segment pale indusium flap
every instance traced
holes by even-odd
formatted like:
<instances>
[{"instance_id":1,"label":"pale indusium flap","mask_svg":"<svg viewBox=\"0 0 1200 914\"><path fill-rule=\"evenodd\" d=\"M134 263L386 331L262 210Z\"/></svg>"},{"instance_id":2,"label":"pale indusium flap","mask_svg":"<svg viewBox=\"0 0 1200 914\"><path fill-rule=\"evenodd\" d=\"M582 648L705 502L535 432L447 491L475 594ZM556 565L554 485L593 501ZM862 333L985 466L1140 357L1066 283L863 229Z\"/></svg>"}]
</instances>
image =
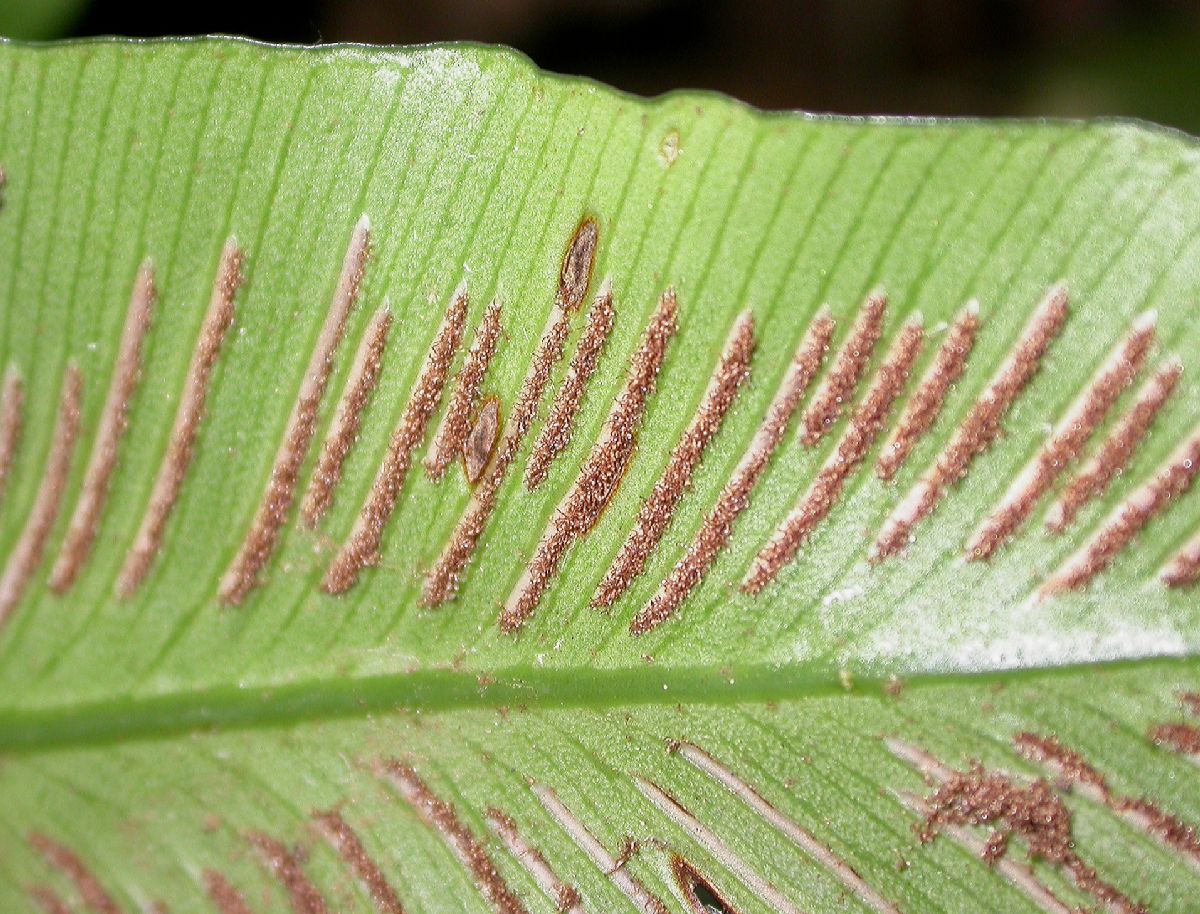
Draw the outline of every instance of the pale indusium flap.
<instances>
[{"instance_id":1,"label":"pale indusium flap","mask_svg":"<svg viewBox=\"0 0 1200 914\"><path fill-rule=\"evenodd\" d=\"M683 93L647 101L540 72L511 52L477 47L276 49L236 41L103 42L0 51L0 911L117 912L663 912L1188 911L1200 893L1200 586L1200 329L1200 160L1193 140L1140 125L866 121L759 113L714 95Z\"/></svg>"}]
</instances>

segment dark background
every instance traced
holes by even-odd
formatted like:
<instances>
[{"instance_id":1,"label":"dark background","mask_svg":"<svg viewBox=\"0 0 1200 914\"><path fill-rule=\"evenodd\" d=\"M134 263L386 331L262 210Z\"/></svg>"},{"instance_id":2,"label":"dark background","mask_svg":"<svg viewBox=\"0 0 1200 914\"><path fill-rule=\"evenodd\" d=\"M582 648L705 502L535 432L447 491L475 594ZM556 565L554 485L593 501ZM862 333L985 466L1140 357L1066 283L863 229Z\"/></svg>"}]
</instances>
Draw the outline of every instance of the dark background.
<instances>
[{"instance_id":1,"label":"dark background","mask_svg":"<svg viewBox=\"0 0 1200 914\"><path fill-rule=\"evenodd\" d=\"M348 41L399 44L465 39L506 44L524 51L545 69L591 76L639 94L654 94L678 87L721 90L762 107L850 113L1005 116L1128 116L1145 118L1200 134L1200 0L756 0L298 0L285 6L225 0L0 0L0 33L28 37L118 35L238 34L271 41L311 43Z\"/></svg>"}]
</instances>

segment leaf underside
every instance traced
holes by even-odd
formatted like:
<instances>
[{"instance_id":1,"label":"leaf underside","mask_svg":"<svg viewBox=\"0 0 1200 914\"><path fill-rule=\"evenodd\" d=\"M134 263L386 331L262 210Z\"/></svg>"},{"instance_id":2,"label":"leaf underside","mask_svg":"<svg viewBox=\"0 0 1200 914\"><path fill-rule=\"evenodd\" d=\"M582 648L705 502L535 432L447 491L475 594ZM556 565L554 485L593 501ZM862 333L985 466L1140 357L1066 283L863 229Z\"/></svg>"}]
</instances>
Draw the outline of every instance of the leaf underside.
<instances>
[{"instance_id":1,"label":"leaf underside","mask_svg":"<svg viewBox=\"0 0 1200 914\"><path fill-rule=\"evenodd\" d=\"M132 912L703 912L1188 910L1200 891L1200 672L1193 658L1200 643L1200 382L1196 382L1200 161L1193 141L1139 125L865 121L759 113L717 96L683 93L647 101L540 72L511 52L477 47L280 49L209 40L0 49L0 910Z\"/></svg>"}]
</instances>

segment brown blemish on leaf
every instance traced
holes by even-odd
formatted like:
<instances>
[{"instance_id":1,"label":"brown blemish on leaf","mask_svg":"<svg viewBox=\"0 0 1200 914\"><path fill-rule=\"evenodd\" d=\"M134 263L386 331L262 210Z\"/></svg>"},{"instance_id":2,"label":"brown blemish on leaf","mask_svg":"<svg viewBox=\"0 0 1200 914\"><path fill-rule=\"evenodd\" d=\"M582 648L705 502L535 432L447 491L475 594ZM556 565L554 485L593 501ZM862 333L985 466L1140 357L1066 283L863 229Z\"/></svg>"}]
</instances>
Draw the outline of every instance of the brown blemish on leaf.
<instances>
[{"instance_id":1,"label":"brown blemish on leaf","mask_svg":"<svg viewBox=\"0 0 1200 914\"><path fill-rule=\"evenodd\" d=\"M216 870L208 869L203 872L203 880L206 892L220 914L252 914L242 894L228 881L224 875Z\"/></svg>"},{"instance_id":2,"label":"brown blemish on leaf","mask_svg":"<svg viewBox=\"0 0 1200 914\"><path fill-rule=\"evenodd\" d=\"M875 544L875 559L882 559L897 554L909 544L914 526L933 512L948 488L961 481L977 457L989 450L1002 432L1002 420L1018 397L1037 374L1049 345L1060 333L1068 314L1068 296L1064 286L1058 285L1050 290L1030 319L1016 345L935 462L894 510L883 526Z\"/></svg>"},{"instance_id":3,"label":"brown blemish on leaf","mask_svg":"<svg viewBox=\"0 0 1200 914\"><path fill-rule=\"evenodd\" d=\"M306 526L314 529L331 505L336 488L341 478L344 462L358 438L362 415L370 401L378 381L393 319L392 311L386 306L376 311L363 335L339 403L337 414L323 445L322 452L301 506L301 517Z\"/></svg>"},{"instance_id":4,"label":"brown blemish on leaf","mask_svg":"<svg viewBox=\"0 0 1200 914\"><path fill-rule=\"evenodd\" d=\"M1058 500L1047 513L1046 528L1054 533L1061 533L1072 523L1082 508L1105 491L1109 485L1127 466L1160 411L1175 389L1182 374L1182 364L1176 359L1172 359L1155 373L1140 390L1132 407L1114 426L1095 454L1075 477L1068 482Z\"/></svg>"},{"instance_id":5,"label":"brown blemish on leaf","mask_svg":"<svg viewBox=\"0 0 1200 914\"><path fill-rule=\"evenodd\" d=\"M569 445L573 435L575 422L590 380L595 371L613 325L614 313L610 280L605 281L590 310L588 319L559 391L554 400L548 418L534 444L525 472L525 486L531 490L536 489L545 479L552 461Z\"/></svg>"},{"instance_id":6,"label":"brown blemish on leaf","mask_svg":"<svg viewBox=\"0 0 1200 914\"><path fill-rule=\"evenodd\" d=\"M523 838L514 820L497 808L490 808L487 812L488 823L504 843L508 850L526 869L543 892L553 900L559 914L583 914L582 900L579 891L572 885L561 880L551 867L542 853Z\"/></svg>"},{"instance_id":7,"label":"brown blemish on leaf","mask_svg":"<svg viewBox=\"0 0 1200 914\"><path fill-rule=\"evenodd\" d=\"M1164 745L1176 752L1200 757L1200 728L1191 725L1178 723L1179 724L1163 724L1153 727L1149 732L1149 738L1158 745Z\"/></svg>"},{"instance_id":8,"label":"brown blemish on leaf","mask_svg":"<svg viewBox=\"0 0 1200 914\"><path fill-rule=\"evenodd\" d=\"M882 332L887 303L884 295L872 294L865 301L847 338L840 349L828 374L815 394L802 419L800 437L805 446L812 447L819 443L843 413L865 371Z\"/></svg>"},{"instance_id":9,"label":"brown blemish on leaf","mask_svg":"<svg viewBox=\"0 0 1200 914\"><path fill-rule=\"evenodd\" d=\"M599 234L598 224L594 218L588 216L581 221L568 245L564 255L560 272L560 280L556 300L558 307L567 312L574 312L581 305L591 281L598 246Z\"/></svg>"},{"instance_id":10,"label":"brown blemish on leaf","mask_svg":"<svg viewBox=\"0 0 1200 914\"><path fill-rule=\"evenodd\" d=\"M1192 715L1200 716L1200 693L1192 692L1185 692L1180 694L1180 699Z\"/></svg>"},{"instance_id":11,"label":"brown blemish on leaf","mask_svg":"<svg viewBox=\"0 0 1200 914\"><path fill-rule=\"evenodd\" d=\"M65 900L54 890L48 886L42 885L32 885L27 890L30 898L44 914L71 914L71 909Z\"/></svg>"},{"instance_id":12,"label":"brown blemish on leaf","mask_svg":"<svg viewBox=\"0 0 1200 914\"><path fill-rule=\"evenodd\" d=\"M462 445L462 452L465 474L469 483L473 485L478 483L487 467L495 451L499 439L501 419L500 402L496 396L486 397Z\"/></svg>"},{"instance_id":13,"label":"brown blemish on leaf","mask_svg":"<svg viewBox=\"0 0 1200 914\"><path fill-rule=\"evenodd\" d=\"M0 390L0 504L3 500L7 481L20 440L24 399L24 386L21 376L15 367L10 366L5 373L2 390Z\"/></svg>"},{"instance_id":14,"label":"brown blemish on leaf","mask_svg":"<svg viewBox=\"0 0 1200 914\"><path fill-rule=\"evenodd\" d=\"M283 843L262 832L252 832L246 837L266 867L270 871L287 895L294 914L329 914L327 903L320 892L304 872L299 858Z\"/></svg>"},{"instance_id":15,"label":"brown blemish on leaf","mask_svg":"<svg viewBox=\"0 0 1200 914\"><path fill-rule=\"evenodd\" d=\"M920 842L933 842L941 825L993 826L994 831L984 847L983 860L990 865L1006 855L1010 838L1015 835L1025 842L1031 857L1064 870L1080 889L1110 910L1124 914L1147 914L1144 905L1132 901L1115 887L1100 878L1096 870L1085 863L1075 850L1070 812L1045 780L1037 780L1027 786L1018 785L1005 775L987 771L975 762L966 772L953 771L928 800L928 812L917 830Z\"/></svg>"},{"instance_id":16,"label":"brown blemish on leaf","mask_svg":"<svg viewBox=\"0 0 1200 914\"><path fill-rule=\"evenodd\" d=\"M1200 432L1194 432L1165 464L1112 512L1096 533L1056 571L1049 576L1039 590L1039 595L1046 596L1082 588L1106 569L1116 557L1152 519L1188 491L1200 469Z\"/></svg>"},{"instance_id":17,"label":"brown blemish on leaf","mask_svg":"<svg viewBox=\"0 0 1200 914\"><path fill-rule=\"evenodd\" d=\"M501 631L512 632L521 627L534 611L570 545L590 531L617 490L637 446L638 433L648 398L655 390L656 379L677 326L677 300L673 289L668 289L660 298L639 346L632 356L625 385L612 407L604 429L569 492L564 496L523 575L510 596L499 618Z\"/></svg>"},{"instance_id":18,"label":"brown blemish on leaf","mask_svg":"<svg viewBox=\"0 0 1200 914\"><path fill-rule=\"evenodd\" d=\"M364 214L353 231L333 298L303 378L259 508L238 552L219 584L219 596L226 605L239 605L260 582L259 577L273 553L293 502L300 472L316 429L317 414L334 364L334 357L343 337L348 316L359 295L369 252L369 221Z\"/></svg>"},{"instance_id":19,"label":"brown blemish on leaf","mask_svg":"<svg viewBox=\"0 0 1200 914\"><path fill-rule=\"evenodd\" d=\"M754 488L784 436L790 420L823 361L835 326L832 318L822 311L812 321L745 454L683 556L660 586L656 594L630 622L631 634L642 634L655 628L671 617L691 592L702 580L731 537L735 521L748 504Z\"/></svg>"},{"instance_id":20,"label":"brown blemish on leaf","mask_svg":"<svg viewBox=\"0 0 1200 914\"><path fill-rule=\"evenodd\" d=\"M786 518L757 556L741 585L742 593L759 594L797 554L816 528L830 513L838 502L848 480L858 469L883 428L893 405L903 392L914 363L923 346L924 330L919 320L910 320L901 331L860 406L855 410L836 448L817 475L801 502Z\"/></svg>"},{"instance_id":21,"label":"brown blemish on leaf","mask_svg":"<svg viewBox=\"0 0 1200 914\"><path fill-rule=\"evenodd\" d=\"M1174 588L1184 588L1194 586L1200 579L1200 536L1199 534L1182 547L1170 560L1161 573L1160 578L1167 585Z\"/></svg>"},{"instance_id":22,"label":"brown blemish on leaf","mask_svg":"<svg viewBox=\"0 0 1200 914\"><path fill-rule=\"evenodd\" d=\"M379 914L404 914L404 910L395 891L390 884L379 866L366 850L359 836L336 810L313 812L313 818L320 833L347 864L369 894Z\"/></svg>"},{"instance_id":23,"label":"brown blemish on leaf","mask_svg":"<svg viewBox=\"0 0 1200 914\"><path fill-rule=\"evenodd\" d=\"M977 302L973 300L963 308L938 350L933 362L911 398L907 402L895 429L882 450L875 471L881 480L890 481L904 464L916 443L929 431L940 414L950 389L964 373L973 347L979 323Z\"/></svg>"},{"instance_id":24,"label":"brown blemish on leaf","mask_svg":"<svg viewBox=\"0 0 1200 914\"><path fill-rule=\"evenodd\" d=\"M129 598L143 582L159 550L166 524L176 502L180 488L192 458L195 441L204 412L210 376L228 329L234 319L234 297L243 280L242 271L243 255L235 241L229 240L222 250L209 303L191 359L166 451L155 479L146 511L118 576L115 589L119 597Z\"/></svg>"},{"instance_id":25,"label":"brown blemish on leaf","mask_svg":"<svg viewBox=\"0 0 1200 914\"><path fill-rule=\"evenodd\" d=\"M682 895L691 910L697 914L737 914L737 910L708 880L702 873L682 857L677 855L671 858L671 870Z\"/></svg>"},{"instance_id":26,"label":"brown blemish on leaf","mask_svg":"<svg viewBox=\"0 0 1200 914\"><path fill-rule=\"evenodd\" d=\"M1018 475L1000 503L975 534L965 550L970 560L986 560L1016 532L1060 475L1078 456L1117 399L1132 383L1144 364L1155 337L1156 315L1151 312L1136 320L1129 334L1072 405L1032 462Z\"/></svg>"},{"instance_id":27,"label":"brown blemish on leaf","mask_svg":"<svg viewBox=\"0 0 1200 914\"><path fill-rule=\"evenodd\" d=\"M152 312L157 295L152 264L146 259L137 273L128 307L110 384L100 417L95 439L85 472L81 491L49 579L49 587L61 596L73 584L91 552L98 529L99 519L107 498L110 479L116 466L119 446L128 424L128 408L139 378L142 344L150 323Z\"/></svg>"},{"instance_id":28,"label":"brown blemish on leaf","mask_svg":"<svg viewBox=\"0 0 1200 914\"><path fill-rule=\"evenodd\" d=\"M470 874L475 885L494 907L498 914L528 914L525 906L508 886L481 843L462 821L453 807L436 796L414 769L395 761L388 761L383 764L383 774L397 789L401 795L426 825L438 832Z\"/></svg>"},{"instance_id":29,"label":"brown blemish on leaf","mask_svg":"<svg viewBox=\"0 0 1200 914\"><path fill-rule=\"evenodd\" d=\"M73 884L84 904L96 914L122 914L119 906L90 869L76 853L60 843L39 832L32 832L27 837L29 845L45 860L48 865L58 870Z\"/></svg>"},{"instance_id":30,"label":"brown blemish on leaf","mask_svg":"<svg viewBox=\"0 0 1200 914\"><path fill-rule=\"evenodd\" d=\"M440 402L450 367L462 339L468 305L467 289L462 285L452 298L398 425L393 433L388 451L348 538L329 567L322 582L322 589L329 594L341 594L353 586L363 568L376 564L384 529L397 503L411 464L413 453L424 437L428 423Z\"/></svg>"},{"instance_id":31,"label":"brown blemish on leaf","mask_svg":"<svg viewBox=\"0 0 1200 914\"><path fill-rule=\"evenodd\" d=\"M41 562L47 541L53 529L67 485L80 425L82 398L82 374L72 361L66 367L49 451L41 482L23 528L9 556L0 579L0 629L12 613Z\"/></svg>"},{"instance_id":32,"label":"brown blemish on leaf","mask_svg":"<svg viewBox=\"0 0 1200 914\"><path fill-rule=\"evenodd\" d=\"M486 373L496 349L501 330L501 307L498 301L493 301L486 310L476 331L472 345L458 374L447 407L423 466L431 479L440 479L449 465L463 452L471 429L471 416L479 399Z\"/></svg>"},{"instance_id":33,"label":"brown blemish on leaf","mask_svg":"<svg viewBox=\"0 0 1200 914\"><path fill-rule=\"evenodd\" d=\"M746 310L737 319L727 339L706 391L690 423L674 449L663 472L640 510L633 529L598 587L592 601L594 607L610 607L643 571L650 556L671 523L675 510L691 483L693 473L700 464L706 449L719 430L728 412L749 377L751 360L755 347L753 315Z\"/></svg>"}]
</instances>

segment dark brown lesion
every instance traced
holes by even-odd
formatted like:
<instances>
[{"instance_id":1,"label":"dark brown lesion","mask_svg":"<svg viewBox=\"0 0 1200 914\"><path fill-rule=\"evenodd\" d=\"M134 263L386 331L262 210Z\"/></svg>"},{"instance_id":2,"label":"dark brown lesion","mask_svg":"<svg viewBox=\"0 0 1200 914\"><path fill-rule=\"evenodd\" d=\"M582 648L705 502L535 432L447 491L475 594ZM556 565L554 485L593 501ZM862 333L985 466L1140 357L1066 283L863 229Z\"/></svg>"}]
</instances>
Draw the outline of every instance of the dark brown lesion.
<instances>
[{"instance_id":1,"label":"dark brown lesion","mask_svg":"<svg viewBox=\"0 0 1200 914\"><path fill-rule=\"evenodd\" d=\"M559 307L568 312L574 312L581 305L591 281L599 240L599 225L593 216L585 216L579 224L564 252L556 301Z\"/></svg>"},{"instance_id":2,"label":"dark brown lesion","mask_svg":"<svg viewBox=\"0 0 1200 914\"><path fill-rule=\"evenodd\" d=\"M681 856L676 855L671 858L671 870L682 895L688 905L695 914L737 914L737 910L729 900L695 867Z\"/></svg>"},{"instance_id":3,"label":"dark brown lesion","mask_svg":"<svg viewBox=\"0 0 1200 914\"><path fill-rule=\"evenodd\" d=\"M470 429L462 444L462 452L464 471L468 481L472 485L477 484L494 456L501 429L501 410L499 398L495 396L488 396L484 401L470 425Z\"/></svg>"}]
</instances>

